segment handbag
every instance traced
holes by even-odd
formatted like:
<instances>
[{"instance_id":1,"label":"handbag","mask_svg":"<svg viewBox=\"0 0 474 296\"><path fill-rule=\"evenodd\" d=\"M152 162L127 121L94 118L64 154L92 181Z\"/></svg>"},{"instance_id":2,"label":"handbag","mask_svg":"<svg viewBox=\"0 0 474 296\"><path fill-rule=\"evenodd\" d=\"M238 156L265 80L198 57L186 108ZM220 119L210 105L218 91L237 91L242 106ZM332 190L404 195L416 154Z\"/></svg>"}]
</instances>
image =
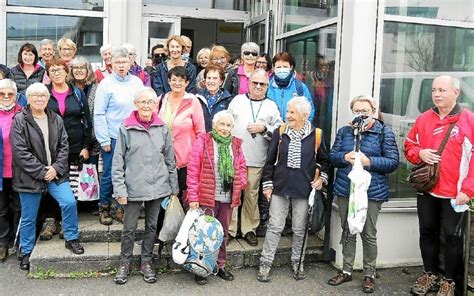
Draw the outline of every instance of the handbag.
<instances>
[{"instance_id":1,"label":"handbag","mask_svg":"<svg viewBox=\"0 0 474 296\"><path fill-rule=\"evenodd\" d=\"M76 196L78 201L94 201L99 199L99 183L97 170L95 164L83 164L82 169L78 175L77 179Z\"/></svg>"},{"instance_id":2,"label":"handbag","mask_svg":"<svg viewBox=\"0 0 474 296\"><path fill-rule=\"evenodd\" d=\"M423 162L413 167L409 176L409 182L413 188L420 192L427 192L433 188L438 181L439 177L439 163L429 164ZM436 154L441 155L445 147L452 130L456 123L457 122L450 123L450 125Z\"/></svg>"}]
</instances>

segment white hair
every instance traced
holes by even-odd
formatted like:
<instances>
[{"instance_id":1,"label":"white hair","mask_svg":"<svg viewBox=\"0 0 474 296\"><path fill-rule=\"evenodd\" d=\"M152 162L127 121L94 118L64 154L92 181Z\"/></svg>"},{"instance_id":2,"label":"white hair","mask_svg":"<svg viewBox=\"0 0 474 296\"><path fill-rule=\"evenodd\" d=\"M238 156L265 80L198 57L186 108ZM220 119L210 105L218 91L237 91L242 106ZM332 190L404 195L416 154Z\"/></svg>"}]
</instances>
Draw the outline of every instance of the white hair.
<instances>
[{"instance_id":1,"label":"white hair","mask_svg":"<svg viewBox=\"0 0 474 296\"><path fill-rule=\"evenodd\" d=\"M101 55L105 53L106 51L112 49L113 51L113 46L109 44L105 44L101 46L100 49L100 53Z\"/></svg>"},{"instance_id":2,"label":"white hair","mask_svg":"<svg viewBox=\"0 0 474 296\"><path fill-rule=\"evenodd\" d=\"M233 115L226 110L222 110L222 111L217 112L214 116L212 120L212 124L214 125L218 123L221 120L225 118L229 118L231 121L233 126L234 124L234 120Z\"/></svg>"},{"instance_id":3,"label":"white hair","mask_svg":"<svg viewBox=\"0 0 474 296\"><path fill-rule=\"evenodd\" d=\"M151 87L144 87L137 93L134 99L134 102L137 102L139 99L140 98L144 97L148 99L152 99L155 102L159 101L156 93Z\"/></svg>"},{"instance_id":4,"label":"white hair","mask_svg":"<svg viewBox=\"0 0 474 296\"><path fill-rule=\"evenodd\" d=\"M211 52L209 48L203 48L199 50L196 56L197 61L199 64L199 60L202 55L207 55L208 57L210 56L210 52Z\"/></svg>"},{"instance_id":5,"label":"white hair","mask_svg":"<svg viewBox=\"0 0 474 296\"><path fill-rule=\"evenodd\" d=\"M311 105L307 98L304 96L296 96L294 97L288 101L287 106L288 107L291 105L296 108L297 112L303 115L303 114L307 114L309 117L309 115L311 111Z\"/></svg>"},{"instance_id":6,"label":"white hair","mask_svg":"<svg viewBox=\"0 0 474 296\"><path fill-rule=\"evenodd\" d=\"M460 80L454 77L451 77L451 84L453 88L453 89L457 89L460 90Z\"/></svg>"},{"instance_id":7,"label":"white hair","mask_svg":"<svg viewBox=\"0 0 474 296\"><path fill-rule=\"evenodd\" d=\"M133 44L129 43L126 43L121 46L125 48L129 51L127 52L135 51L135 53L137 49L136 48Z\"/></svg>"},{"instance_id":8,"label":"white hair","mask_svg":"<svg viewBox=\"0 0 474 296\"><path fill-rule=\"evenodd\" d=\"M16 96L17 91L17 87L15 82L13 80L9 79L2 79L4 80L0 80L0 89L10 89L14 91L14 92Z\"/></svg>"},{"instance_id":9,"label":"white hair","mask_svg":"<svg viewBox=\"0 0 474 296\"><path fill-rule=\"evenodd\" d=\"M350 106L351 110L353 109L353 105L357 102L367 102L371 105L373 113L374 112L376 111L376 103L374 99L371 96L367 95L361 95L354 97L351 101Z\"/></svg>"},{"instance_id":10,"label":"white hair","mask_svg":"<svg viewBox=\"0 0 474 296\"><path fill-rule=\"evenodd\" d=\"M50 98L50 94L46 86L43 84L39 82L38 82L31 84L26 90L26 95L27 99L29 99L31 95L41 94L45 94L48 100Z\"/></svg>"},{"instance_id":11,"label":"white hair","mask_svg":"<svg viewBox=\"0 0 474 296\"><path fill-rule=\"evenodd\" d=\"M249 79L249 83L251 83L253 76L257 75L255 74L260 74L264 76L264 78L265 76L268 82L269 79L268 74L265 70L265 69L260 68L258 69L257 69L250 74Z\"/></svg>"},{"instance_id":12,"label":"white hair","mask_svg":"<svg viewBox=\"0 0 474 296\"><path fill-rule=\"evenodd\" d=\"M54 46L53 41L49 39L42 39L39 44L40 45L40 49L41 48L46 45L49 45Z\"/></svg>"},{"instance_id":13,"label":"white hair","mask_svg":"<svg viewBox=\"0 0 474 296\"><path fill-rule=\"evenodd\" d=\"M243 44L242 43L241 50L242 55L244 53L242 52L249 50L247 51L252 51L257 52L258 55L260 53L260 49L259 45L253 42L247 42Z\"/></svg>"},{"instance_id":14,"label":"white hair","mask_svg":"<svg viewBox=\"0 0 474 296\"><path fill-rule=\"evenodd\" d=\"M120 58L129 58L128 55L128 51L127 49L123 47L118 47L120 48L115 48L112 53L111 61L115 61Z\"/></svg>"}]
</instances>

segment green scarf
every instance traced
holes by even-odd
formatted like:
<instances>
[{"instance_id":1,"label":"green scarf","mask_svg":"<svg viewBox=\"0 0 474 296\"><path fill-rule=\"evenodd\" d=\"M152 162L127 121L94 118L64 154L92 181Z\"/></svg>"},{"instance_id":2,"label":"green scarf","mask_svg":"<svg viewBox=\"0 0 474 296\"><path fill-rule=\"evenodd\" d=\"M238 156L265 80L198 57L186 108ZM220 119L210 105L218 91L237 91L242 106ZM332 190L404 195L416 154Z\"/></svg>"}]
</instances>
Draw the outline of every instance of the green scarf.
<instances>
[{"instance_id":1,"label":"green scarf","mask_svg":"<svg viewBox=\"0 0 474 296\"><path fill-rule=\"evenodd\" d=\"M234 174L234 170L232 158L230 152L230 147L232 136L226 137L220 136L214 128L211 132L211 135L216 142L218 147L218 163L219 167L218 169L224 191L225 192L229 191L232 187L233 180Z\"/></svg>"}]
</instances>

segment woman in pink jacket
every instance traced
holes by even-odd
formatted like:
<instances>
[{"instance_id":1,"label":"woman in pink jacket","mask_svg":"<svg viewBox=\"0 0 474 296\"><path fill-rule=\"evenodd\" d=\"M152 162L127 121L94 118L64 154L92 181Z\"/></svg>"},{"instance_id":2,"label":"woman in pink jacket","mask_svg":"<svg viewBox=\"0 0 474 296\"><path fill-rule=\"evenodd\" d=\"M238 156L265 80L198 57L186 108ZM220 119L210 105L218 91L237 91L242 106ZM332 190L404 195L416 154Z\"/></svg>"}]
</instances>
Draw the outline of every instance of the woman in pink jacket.
<instances>
[{"instance_id":1,"label":"woman in pink jacket","mask_svg":"<svg viewBox=\"0 0 474 296\"><path fill-rule=\"evenodd\" d=\"M220 248L217 261L218 267L218 276L227 281L231 281L235 278L230 272L225 269L226 255L226 249L228 238L228 230L232 214L232 208L238 207L241 202L241 192L247 182L247 176L245 159L241 148L242 140L231 136L231 131L233 127L233 116L225 110L217 113L213 119L213 127L212 131L199 137L194 145L188 167L188 174L187 178L188 190L188 198L190 209L196 209L199 207L206 209L211 209L215 217L222 225L224 233L224 240ZM203 285L207 283L207 278L195 275L196 284Z\"/></svg>"}]
</instances>

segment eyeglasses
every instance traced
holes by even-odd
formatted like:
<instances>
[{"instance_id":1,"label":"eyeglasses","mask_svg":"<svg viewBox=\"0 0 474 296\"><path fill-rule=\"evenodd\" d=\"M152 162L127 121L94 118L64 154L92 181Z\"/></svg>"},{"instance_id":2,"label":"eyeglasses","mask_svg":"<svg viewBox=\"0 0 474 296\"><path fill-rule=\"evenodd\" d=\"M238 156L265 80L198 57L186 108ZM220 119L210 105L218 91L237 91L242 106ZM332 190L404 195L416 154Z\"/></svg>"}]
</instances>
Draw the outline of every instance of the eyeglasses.
<instances>
[{"instance_id":1,"label":"eyeglasses","mask_svg":"<svg viewBox=\"0 0 474 296\"><path fill-rule=\"evenodd\" d=\"M130 61L115 61L112 63L119 65L126 65L130 63Z\"/></svg>"},{"instance_id":2,"label":"eyeglasses","mask_svg":"<svg viewBox=\"0 0 474 296\"><path fill-rule=\"evenodd\" d=\"M155 104L155 101L153 100L143 100L135 102L141 105L151 105Z\"/></svg>"},{"instance_id":3,"label":"eyeglasses","mask_svg":"<svg viewBox=\"0 0 474 296\"><path fill-rule=\"evenodd\" d=\"M352 112L355 115L367 115L372 111L369 109L353 109Z\"/></svg>"},{"instance_id":4,"label":"eyeglasses","mask_svg":"<svg viewBox=\"0 0 474 296\"><path fill-rule=\"evenodd\" d=\"M243 53L244 56L247 56L251 55L255 57L259 56L258 55L258 54L257 52L245 51Z\"/></svg>"},{"instance_id":5,"label":"eyeglasses","mask_svg":"<svg viewBox=\"0 0 474 296\"><path fill-rule=\"evenodd\" d=\"M176 84L181 85L186 83L186 80L184 79L180 79L172 78L174 79L170 79L170 83L172 84Z\"/></svg>"},{"instance_id":6,"label":"eyeglasses","mask_svg":"<svg viewBox=\"0 0 474 296\"><path fill-rule=\"evenodd\" d=\"M263 61L257 61L256 64L268 65L267 64L267 62Z\"/></svg>"},{"instance_id":7,"label":"eyeglasses","mask_svg":"<svg viewBox=\"0 0 474 296\"><path fill-rule=\"evenodd\" d=\"M64 70L63 68L58 68L56 69L50 69L49 72L50 74L57 75L61 74L65 71Z\"/></svg>"},{"instance_id":8,"label":"eyeglasses","mask_svg":"<svg viewBox=\"0 0 474 296\"><path fill-rule=\"evenodd\" d=\"M448 90L447 89L439 88L438 89L434 88L432 89L432 93L436 93L437 92L442 93L446 93Z\"/></svg>"},{"instance_id":9,"label":"eyeglasses","mask_svg":"<svg viewBox=\"0 0 474 296\"><path fill-rule=\"evenodd\" d=\"M81 66L74 66L73 65L72 70L77 71L84 71L88 68Z\"/></svg>"},{"instance_id":10,"label":"eyeglasses","mask_svg":"<svg viewBox=\"0 0 474 296\"><path fill-rule=\"evenodd\" d=\"M64 51L74 51L74 49L72 48L62 48L59 50Z\"/></svg>"},{"instance_id":11,"label":"eyeglasses","mask_svg":"<svg viewBox=\"0 0 474 296\"><path fill-rule=\"evenodd\" d=\"M136 53L130 53L127 55L132 56L136 56Z\"/></svg>"},{"instance_id":12,"label":"eyeglasses","mask_svg":"<svg viewBox=\"0 0 474 296\"><path fill-rule=\"evenodd\" d=\"M31 98L32 97L43 99L46 99L47 97L47 95L45 94L30 94Z\"/></svg>"},{"instance_id":13,"label":"eyeglasses","mask_svg":"<svg viewBox=\"0 0 474 296\"><path fill-rule=\"evenodd\" d=\"M9 93L1 92L0 93L0 98L2 98L6 97L11 99L11 98L15 97L15 94L10 92Z\"/></svg>"},{"instance_id":14,"label":"eyeglasses","mask_svg":"<svg viewBox=\"0 0 474 296\"><path fill-rule=\"evenodd\" d=\"M260 86L265 87L269 84L268 83L255 81L251 81L252 85L255 87Z\"/></svg>"}]
</instances>

